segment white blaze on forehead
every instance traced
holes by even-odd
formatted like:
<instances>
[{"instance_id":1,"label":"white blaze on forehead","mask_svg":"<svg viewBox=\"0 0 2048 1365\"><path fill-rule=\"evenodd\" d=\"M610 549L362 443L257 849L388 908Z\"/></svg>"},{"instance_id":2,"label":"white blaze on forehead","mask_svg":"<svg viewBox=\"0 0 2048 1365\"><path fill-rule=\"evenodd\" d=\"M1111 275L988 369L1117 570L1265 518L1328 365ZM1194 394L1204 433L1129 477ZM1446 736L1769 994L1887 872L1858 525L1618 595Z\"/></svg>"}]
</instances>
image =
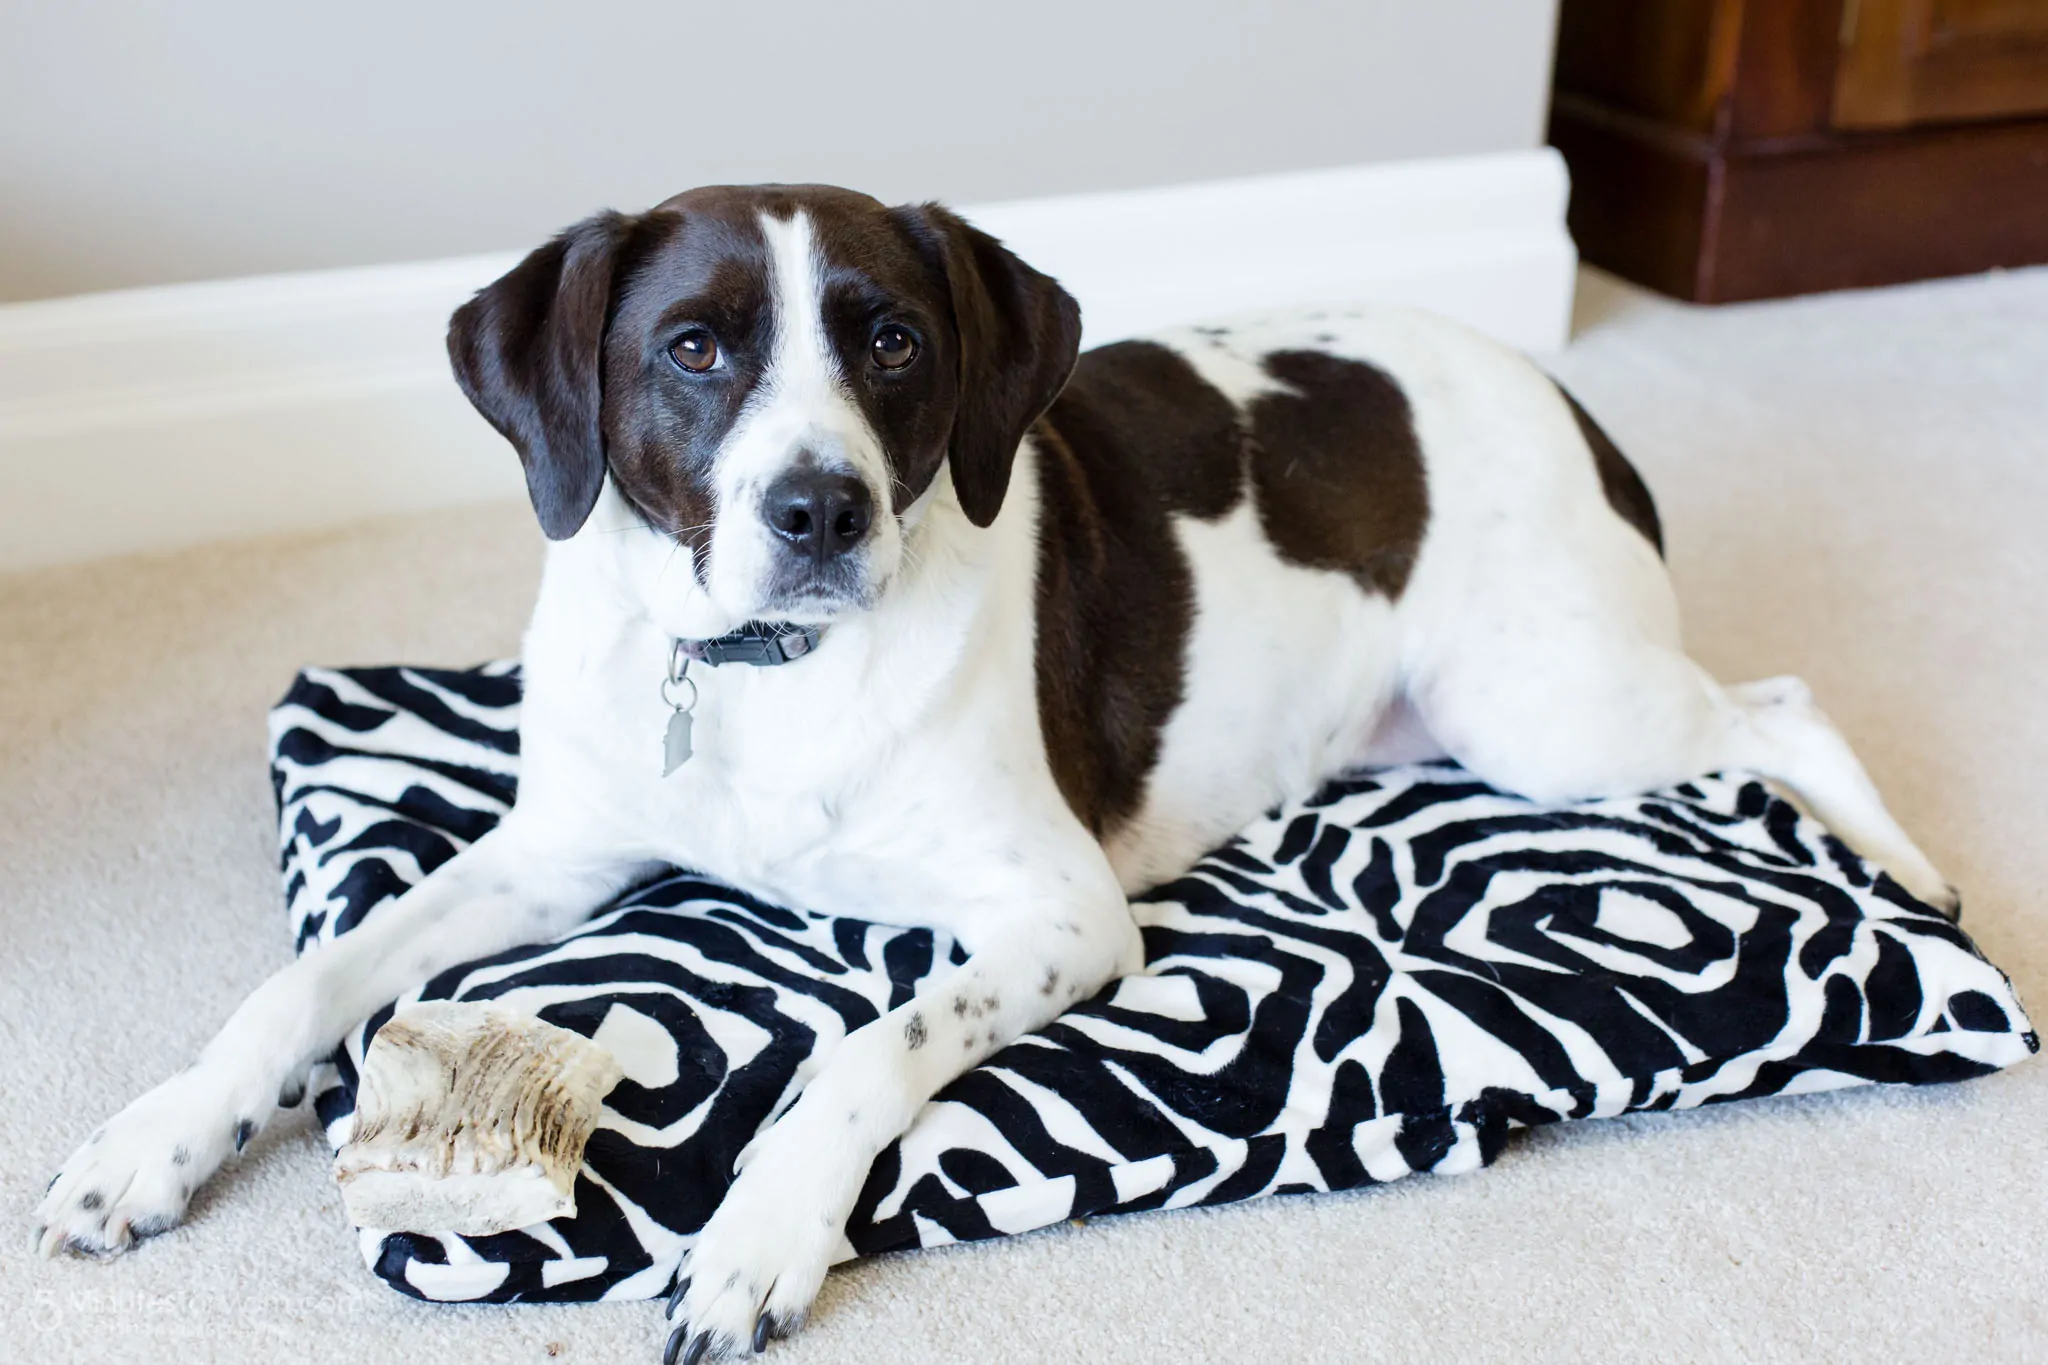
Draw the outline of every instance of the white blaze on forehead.
<instances>
[{"instance_id":1,"label":"white blaze on forehead","mask_svg":"<svg viewBox=\"0 0 2048 1365\"><path fill-rule=\"evenodd\" d=\"M769 373L764 378L774 391L771 401L787 398L825 403L845 400L840 388L837 362L830 349L822 317L821 276L815 254L812 226L808 215L798 210L786 221L761 213L760 223L768 250L771 294L773 301L774 341Z\"/></svg>"},{"instance_id":2,"label":"white blaze on forehead","mask_svg":"<svg viewBox=\"0 0 2048 1365\"><path fill-rule=\"evenodd\" d=\"M844 463L868 479L878 497L886 494L886 479L879 445L849 391L823 318L823 274L810 218L800 210L781 220L764 212L759 219L768 255L774 341L756 400L756 420L793 445L809 445L812 453L827 464Z\"/></svg>"}]
</instances>

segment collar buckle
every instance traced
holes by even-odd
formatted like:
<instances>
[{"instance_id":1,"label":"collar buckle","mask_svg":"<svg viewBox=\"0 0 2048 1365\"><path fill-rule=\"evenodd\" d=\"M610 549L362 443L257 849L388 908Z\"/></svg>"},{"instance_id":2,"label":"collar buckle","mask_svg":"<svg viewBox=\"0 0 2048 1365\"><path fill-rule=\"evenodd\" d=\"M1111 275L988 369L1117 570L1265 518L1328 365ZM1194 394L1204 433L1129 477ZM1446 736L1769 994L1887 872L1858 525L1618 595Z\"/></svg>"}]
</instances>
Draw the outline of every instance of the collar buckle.
<instances>
[{"instance_id":1,"label":"collar buckle","mask_svg":"<svg viewBox=\"0 0 2048 1365\"><path fill-rule=\"evenodd\" d=\"M780 666L806 656L815 650L823 633L820 627L750 622L725 635L707 640L677 640L676 646L684 655L713 667L732 662L760 667Z\"/></svg>"}]
</instances>

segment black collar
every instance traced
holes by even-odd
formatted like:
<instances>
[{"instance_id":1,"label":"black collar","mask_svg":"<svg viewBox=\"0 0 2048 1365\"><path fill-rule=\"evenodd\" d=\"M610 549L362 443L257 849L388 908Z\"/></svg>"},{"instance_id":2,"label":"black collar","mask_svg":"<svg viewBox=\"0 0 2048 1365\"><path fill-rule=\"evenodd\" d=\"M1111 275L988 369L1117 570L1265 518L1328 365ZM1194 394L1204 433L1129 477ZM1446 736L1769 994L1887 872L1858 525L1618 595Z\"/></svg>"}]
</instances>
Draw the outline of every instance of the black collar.
<instances>
[{"instance_id":1,"label":"black collar","mask_svg":"<svg viewBox=\"0 0 2048 1365\"><path fill-rule=\"evenodd\" d=\"M778 666L806 656L817 648L822 632L821 627L792 625L785 623L749 622L728 634L709 640L678 639L678 647L688 658L714 666L727 663L744 663L757 666Z\"/></svg>"}]
</instances>

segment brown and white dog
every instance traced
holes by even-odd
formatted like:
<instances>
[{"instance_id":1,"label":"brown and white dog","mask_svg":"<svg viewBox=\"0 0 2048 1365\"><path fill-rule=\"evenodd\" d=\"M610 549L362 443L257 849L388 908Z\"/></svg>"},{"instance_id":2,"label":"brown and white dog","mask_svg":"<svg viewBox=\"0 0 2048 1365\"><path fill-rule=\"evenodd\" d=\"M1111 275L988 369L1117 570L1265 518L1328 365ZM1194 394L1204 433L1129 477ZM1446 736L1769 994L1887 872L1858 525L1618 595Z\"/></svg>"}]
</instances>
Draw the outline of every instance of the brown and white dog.
<instances>
[{"instance_id":1,"label":"brown and white dog","mask_svg":"<svg viewBox=\"0 0 2048 1365\"><path fill-rule=\"evenodd\" d=\"M129 1105L63 1167L40 1209L44 1250L118 1251L178 1220L190 1195L360 1019L447 966L563 933L618 891L667 863L702 869L769 901L952 932L972 956L823 1057L802 1096L747 1149L736 1181L688 1254L670 1358L756 1350L801 1319L843 1243L842 1227L874 1158L943 1084L1142 962L1127 896L1174 875L1267 809L1358 766L1446 753L1495 786L1547 801L1634 792L1733 767L1777 778L1916 896L1948 904L1946 883L1890 817L1844 741L1791 679L1724 689L1684 654L1649 495L1604 434L1546 376L1512 352L1426 315L1369 308L1180 331L1078 354L1079 310L1061 287L941 207L890 207L843 189L772 187L695 189L638 216L599 215L542 247L454 315L449 344L462 388L517 449L551 553L525 645L522 775L516 807L496 829L344 937L281 970L242 1004L194 1066ZM777 667L708 666L749 649L794 657Z\"/></svg>"}]
</instances>

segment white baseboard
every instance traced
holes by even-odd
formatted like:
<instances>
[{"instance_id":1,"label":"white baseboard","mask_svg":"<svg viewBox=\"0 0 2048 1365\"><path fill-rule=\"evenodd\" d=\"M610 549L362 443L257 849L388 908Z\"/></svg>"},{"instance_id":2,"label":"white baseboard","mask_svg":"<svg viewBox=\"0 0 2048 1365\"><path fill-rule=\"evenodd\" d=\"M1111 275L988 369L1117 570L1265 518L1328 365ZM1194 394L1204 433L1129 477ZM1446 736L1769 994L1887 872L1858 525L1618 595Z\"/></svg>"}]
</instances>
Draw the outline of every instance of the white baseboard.
<instances>
[{"instance_id":1,"label":"white baseboard","mask_svg":"<svg viewBox=\"0 0 2048 1365\"><path fill-rule=\"evenodd\" d=\"M441 337L451 310L515 259L493 256L183 285L0 306L0 570L181 546L522 494L516 459L465 402L450 379ZM1564 228L1566 172L1554 152L1545 149L1000 204L962 211L1065 284L1083 303L1089 345L1163 326L1279 306L1370 301L1408 302L1455 316L1525 350L1555 349L1567 335L1576 254Z\"/></svg>"}]
</instances>

